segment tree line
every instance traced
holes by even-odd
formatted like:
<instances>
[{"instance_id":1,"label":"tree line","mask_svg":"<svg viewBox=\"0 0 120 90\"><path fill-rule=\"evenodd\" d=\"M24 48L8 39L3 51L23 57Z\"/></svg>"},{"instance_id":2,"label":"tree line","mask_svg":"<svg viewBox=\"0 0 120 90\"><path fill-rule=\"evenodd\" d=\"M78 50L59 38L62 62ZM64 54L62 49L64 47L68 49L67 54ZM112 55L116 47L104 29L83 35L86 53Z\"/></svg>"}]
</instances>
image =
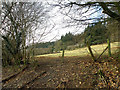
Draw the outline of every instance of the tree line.
<instances>
[{"instance_id":1,"label":"tree line","mask_svg":"<svg viewBox=\"0 0 120 90\"><path fill-rule=\"evenodd\" d=\"M42 2L37 3L35 2L2 2L1 20L2 26L1 34L2 38L2 61L4 66L9 65L17 64L18 65L22 60L26 63L28 63L32 52L33 54L35 53L34 48L39 48L44 46L44 44L39 47L38 43L36 47L35 40L35 36L36 30L43 30L44 31L40 31L40 37L44 36L46 29L46 24L49 20L49 16L47 12L48 12L42 3ZM60 0L58 4L53 6L59 6L62 11L64 11L67 7L67 12L63 14L69 17L69 20L66 22L71 26L75 26L79 28L80 23L81 24L87 24L88 26L83 33L76 35L71 34L73 33L68 33L64 36L61 36L61 39L57 41L52 43L53 44L48 43L44 48L51 48L51 53L55 51L56 52L62 50L64 51L66 49L71 45L76 45L76 47L85 47L89 40L89 45L98 44L107 42L109 43L108 45L110 46L110 42L113 41L119 41L120 31L119 32L120 26L120 2L86 2L82 3L78 1L74 2L70 1L67 2L63 0ZM94 10L87 14L91 15L95 13L101 10L102 10L102 13L108 15L107 17L101 17L102 15L98 17L90 18L83 18L89 15L84 16L89 10ZM83 13L82 11L85 7L85 11ZM88 23L91 22L92 19L92 23ZM31 43L31 46L27 46L30 45ZM110 51L110 47L109 48Z\"/></svg>"},{"instance_id":2,"label":"tree line","mask_svg":"<svg viewBox=\"0 0 120 90\"><path fill-rule=\"evenodd\" d=\"M110 38L111 42L117 42L118 40L118 29L115 25L116 25L118 24L114 21L111 19L109 19L113 21L112 22L112 23L109 23L111 21L108 21L109 22L107 23L100 22L96 22L98 23L88 25L83 32L79 34L75 34L75 35L71 33L70 32L65 34L66 35L62 35L60 39L54 42L37 43L35 45L36 48L49 48L48 52L48 53L53 53L53 51L56 52L60 52L60 51L64 49L62 48L69 50L73 50L77 48L81 48L86 46L88 40L90 44L91 45L95 45L100 44L107 43L107 39ZM111 29L111 25L108 24L114 24L112 27ZM51 52L49 50L53 50Z\"/></svg>"}]
</instances>

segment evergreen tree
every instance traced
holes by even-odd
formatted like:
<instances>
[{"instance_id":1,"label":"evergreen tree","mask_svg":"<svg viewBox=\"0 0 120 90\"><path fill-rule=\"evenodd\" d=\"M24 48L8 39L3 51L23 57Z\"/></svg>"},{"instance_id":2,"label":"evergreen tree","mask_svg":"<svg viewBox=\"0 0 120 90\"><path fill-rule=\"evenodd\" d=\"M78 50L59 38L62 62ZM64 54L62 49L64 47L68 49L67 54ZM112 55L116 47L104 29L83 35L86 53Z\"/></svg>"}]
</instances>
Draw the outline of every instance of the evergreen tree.
<instances>
[{"instance_id":1,"label":"evergreen tree","mask_svg":"<svg viewBox=\"0 0 120 90\"><path fill-rule=\"evenodd\" d=\"M90 45L97 44L105 43L107 38L107 34L106 36L107 31L106 26L100 22L97 23L93 25L89 25L85 30L86 35L85 38L85 44L89 39Z\"/></svg>"}]
</instances>

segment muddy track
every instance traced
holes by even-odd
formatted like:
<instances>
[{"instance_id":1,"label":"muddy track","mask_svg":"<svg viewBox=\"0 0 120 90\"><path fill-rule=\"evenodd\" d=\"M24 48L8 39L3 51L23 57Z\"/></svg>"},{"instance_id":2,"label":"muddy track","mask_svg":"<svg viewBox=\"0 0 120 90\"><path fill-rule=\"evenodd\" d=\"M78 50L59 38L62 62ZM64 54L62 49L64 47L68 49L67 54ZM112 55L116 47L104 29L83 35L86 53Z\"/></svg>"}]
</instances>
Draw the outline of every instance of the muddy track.
<instances>
[{"instance_id":1,"label":"muddy track","mask_svg":"<svg viewBox=\"0 0 120 90\"><path fill-rule=\"evenodd\" d=\"M41 77L48 72L44 71L41 73L36 77L22 86L22 87L19 88L22 89L26 88L26 86L30 84L31 83L32 83L37 80L37 79Z\"/></svg>"},{"instance_id":2,"label":"muddy track","mask_svg":"<svg viewBox=\"0 0 120 90\"><path fill-rule=\"evenodd\" d=\"M43 81L47 81L45 80L52 76L49 74L54 72L54 70L50 69L49 70L43 71L34 78L21 86L21 87L18 88L23 89L24 89L28 87L31 87L32 84L39 80L42 84Z\"/></svg>"},{"instance_id":3,"label":"muddy track","mask_svg":"<svg viewBox=\"0 0 120 90\"><path fill-rule=\"evenodd\" d=\"M41 77L41 79L45 76L49 74L47 74L50 70L51 72L50 67L49 65L48 68L45 64L46 69L44 70L40 69L42 68L38 66L37 67L33 69L30 67L26 67L19 72L15 74L10 76L11 77L5 78L3 81L2 79L3 83L2 81L3 85L3 88L14 88L12 87L16 88L20 88L23 89L27 87L28 85L29 87L29 84L33 83L40 79ZM43 65L42 67L44 67Z\"/></svg>"},{"instance_id":4,"label":"muddy track","mask_svg":"<svg viewBox=\"0 0 120 90\"><path fill-rule=\"evenodd\" d=\"M3 85L4 84L9 81L9 80L14 78L18 76L20 74L24 72L28 67L27 65L26 67L22 69L22 71L17 72L17 73L6 78L2 80Z\"/></svg>"}]
</instances>

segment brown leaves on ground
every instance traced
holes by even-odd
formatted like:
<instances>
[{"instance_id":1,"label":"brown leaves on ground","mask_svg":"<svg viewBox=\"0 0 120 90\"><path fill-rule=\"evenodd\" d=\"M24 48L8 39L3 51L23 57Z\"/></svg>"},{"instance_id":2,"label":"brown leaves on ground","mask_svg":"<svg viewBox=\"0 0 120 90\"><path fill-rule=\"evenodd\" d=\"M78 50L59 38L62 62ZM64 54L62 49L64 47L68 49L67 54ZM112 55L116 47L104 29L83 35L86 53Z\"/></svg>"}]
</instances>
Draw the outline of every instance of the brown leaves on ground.
<instances>
[{"instance_id":1,"label":"brown leaves on ground","mask_svg":"<svg viewBox=\"0 0 120 90\"><path fill-rule=\"evenodd\" d=\"M120 89L120 71L119 73L118 68L115 64L114 66L113 63L109 62L105 62L101 64L100 63L99 69L101 69L105 75L104 74L103 79L107 82L103 82L102 78L100 78L98 86L99 87L103 88L104 87L115 88L119 89L118 88Z\"/></svg>"},{"instance_id":2,"label":"brown leaves on ground","mask_svg":"<svg viewBox=\"0 0 120 90\"><path fill-rule=\"evenodd\" d=\"M27 85L26 84L26 89L27 87L36 88L45 88L49 87L54 88L116 88L116 89L120 88L120 72L118 71L118 67L112 62L105 61L101 63L97 62L93 62L90 57L65 57L63 63L60 57L58 58L53 58L41 57L43 58L38 58L36 59L37 61L36 65L30 68L34 68L35 69L30 69L26 71L26 72L21 75L23 76L16 77L20 79L20 80L18 83L17 81L16 85L20 83L21 82L23 85L23 82L28 82L29 78L35 77L34 75L34 73L40 73L42 70L46 71L46 74L43 75L39 77L33 82L32 82ZM33 73L33 74L29 74L28 78L27 76L27 72L32 73ZM13 84L11 83L7 82L10 84ZM27 77L27 79L24 78ZM35 74L37 75L39 74Z\"/></svg>"}]
</instances>

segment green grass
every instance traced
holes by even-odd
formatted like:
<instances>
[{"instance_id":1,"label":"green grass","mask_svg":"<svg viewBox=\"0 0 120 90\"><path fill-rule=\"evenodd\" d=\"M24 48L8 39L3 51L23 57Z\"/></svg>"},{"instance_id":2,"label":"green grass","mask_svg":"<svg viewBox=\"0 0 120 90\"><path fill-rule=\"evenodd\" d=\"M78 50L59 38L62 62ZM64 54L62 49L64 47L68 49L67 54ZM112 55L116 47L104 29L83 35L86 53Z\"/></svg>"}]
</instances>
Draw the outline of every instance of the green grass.
<instances>
[{"instance_id":1,"label":"green grass","mask_svg":"<svg viewBox=\"0 0 120 90\"><path fill-rule=\"evenodd\" d=\"M83 47L85 48L81 48L70 51L69 50L65 50L65 56L85 56L90 55L88 50L87 47ZM105 44L93 45L91 46L93 53L98 55L102 53L102 52L107 46L106 42ZM35 56L37 57L45 56L52 57L61 57L62 55L62 50L60 53L48 54L40 55ZM118 42L113 42L115 43L111 43L111 48L112 54L116 52L117 52ZM103 54L106 55L107 55L108 51L107 51ZM120 41L119 44L120 46Z\"/></svg>"}]
</instances>

